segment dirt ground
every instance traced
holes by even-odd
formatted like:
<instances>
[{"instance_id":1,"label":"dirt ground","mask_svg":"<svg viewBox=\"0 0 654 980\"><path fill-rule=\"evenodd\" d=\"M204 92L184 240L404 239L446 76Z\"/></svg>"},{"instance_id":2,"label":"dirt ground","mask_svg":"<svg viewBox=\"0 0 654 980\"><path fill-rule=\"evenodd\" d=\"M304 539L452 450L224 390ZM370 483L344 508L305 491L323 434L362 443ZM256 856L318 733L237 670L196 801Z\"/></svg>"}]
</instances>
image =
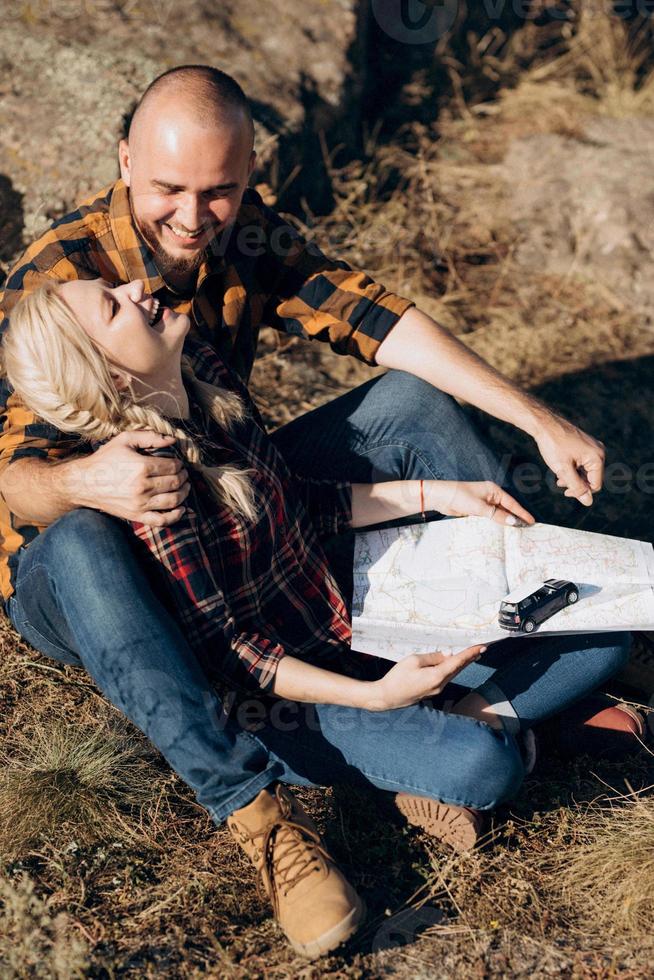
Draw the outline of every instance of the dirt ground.
<instances>
[{"instance_id":1,"label":"dirt ground","mask_svg":"<svg viewBox=\"0 0 654 980\"><path fill-rule=\"evenodd\" d=\"M82 671L48 662L26 646L3 620L0 681L0 975L4 978L134 977L335 978L640 978L654 975L654 915L649 898L654 886L654 758L647 748L620 765L583 756L563 761L543 745L538 766L512 805L499 810L484 846L458 859L428 838L403 827L385 798L336 789L300 791L334 855L368 904L368 922L348 946L312 965L300 959L285 944L255 886L254 874L225 829L216 830L191 795L140 735L107 704ZM573 3L574 17L555 39L534 21L509 34L490 27L469 47L465 65L449 54L450 89L429 108L429 80L418 72L404 94L404 123L391 135L368 136L364 153L351 160L337 147L324 146L333 209L319 217L297 208L291 219L326 247L416 301L491 363L607 444L607 487L588 510L552 491L532 441L513 427L474 413L478 425L510 465L536 467L530 505L542 520L652 541L654 336L651 320L650 244L654 205L648 170L654 101L649 35L606 14L586 17L587 5ZM371 377L371 369L295 339L285 342L265 329L251 387L269 425L280 424ZM608 690L638 702L654 691L654 655L647 637L635 637L634 661L649 663L648 683L634 688L632 670ZM1 260L7 265L26 231L9 225ZM0 183L0 205L13 215L11 186ZM493 90L475 99L471 69Z\"/></svg>"}]
</instances>

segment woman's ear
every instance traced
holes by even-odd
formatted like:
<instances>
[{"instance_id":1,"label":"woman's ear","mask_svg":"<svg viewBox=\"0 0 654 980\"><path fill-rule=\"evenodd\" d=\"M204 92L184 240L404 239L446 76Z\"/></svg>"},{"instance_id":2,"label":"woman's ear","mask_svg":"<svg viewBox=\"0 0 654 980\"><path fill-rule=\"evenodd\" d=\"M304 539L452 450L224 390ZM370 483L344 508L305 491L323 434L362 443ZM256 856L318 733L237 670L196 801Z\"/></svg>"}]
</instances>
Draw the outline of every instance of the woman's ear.
<instances>
[{"instance_id":1,"label":"woman's ear","mask_svg":"<svg viewBox=\"0 0 654 980\"><path fill-rule=\"evenodd\" d=\"M122 391L126 390L129 386L129 380L127 376L119 372L111 371L111 378L114 383L117 390Z\"/></svg>"}]
</instances>

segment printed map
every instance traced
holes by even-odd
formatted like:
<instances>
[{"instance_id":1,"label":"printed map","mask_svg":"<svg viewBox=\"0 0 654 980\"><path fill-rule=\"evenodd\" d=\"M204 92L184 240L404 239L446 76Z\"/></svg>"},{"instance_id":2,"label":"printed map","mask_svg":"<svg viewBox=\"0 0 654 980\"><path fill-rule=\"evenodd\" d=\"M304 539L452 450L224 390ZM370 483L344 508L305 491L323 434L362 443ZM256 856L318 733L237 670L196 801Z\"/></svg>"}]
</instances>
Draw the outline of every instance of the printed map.
<instances>
[{"instance_id":1,"label":"printed map","mask_svg":"<svg viewBox=\"0 0 654 980\"><path fill-rule=\"evenodd\" d=\"M649 543L542 524L524 528L505 527L481 518L461 518L357 534L354 561L353 622L352 649L396 660L410 653L437 649L452 653L474 643L489 642L511 636L519 640L524 634L507 633L496 624L500 601L517 587L537 587L547 578L572 580L579 588L579 603L564 609L540 625L538 634L654 629L654 550Z\"/></svg>"}]
</instances>

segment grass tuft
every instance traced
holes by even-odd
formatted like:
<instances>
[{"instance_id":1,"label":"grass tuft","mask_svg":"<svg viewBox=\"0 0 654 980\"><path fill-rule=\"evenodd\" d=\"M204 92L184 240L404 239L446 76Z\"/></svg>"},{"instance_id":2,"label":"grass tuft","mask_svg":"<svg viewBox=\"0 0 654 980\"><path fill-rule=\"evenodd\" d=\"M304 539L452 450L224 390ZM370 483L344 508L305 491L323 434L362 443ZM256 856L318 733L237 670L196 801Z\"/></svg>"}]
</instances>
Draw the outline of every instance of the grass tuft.
<instances>
[{"instance_id":1,"label":"grass tuft","mask_svg":"<svg viewBox=\"0 0 654 980\"><path fill-rule=\"evenodd\" d=\"M579 837L566 852L560 854L553 871L552 880L559 889L567 905L579 916L593 923L593 929L621 939L652 934L654 927L654 907L652 903L654 888L654 799L637 796L626 801L620 800L591 806L579 828Z\"/></svg>"},{"instance_id":2,"label":"grass tuft","mask_svg":"<svg viewBox=\"0 0 654 980\"><path fill-rule=\"evenodd\" d=\"M5 745L0 761L0 853L7 857L19 857L39 842L60 841L66 833L82 844L115 837L131 836L122 814L132 808L144 805L152 797L152 766L143 756L140 744L136 739L104 728L78 728L55 721L12 738L11 748Z\"/></svg>"}]
</instances>

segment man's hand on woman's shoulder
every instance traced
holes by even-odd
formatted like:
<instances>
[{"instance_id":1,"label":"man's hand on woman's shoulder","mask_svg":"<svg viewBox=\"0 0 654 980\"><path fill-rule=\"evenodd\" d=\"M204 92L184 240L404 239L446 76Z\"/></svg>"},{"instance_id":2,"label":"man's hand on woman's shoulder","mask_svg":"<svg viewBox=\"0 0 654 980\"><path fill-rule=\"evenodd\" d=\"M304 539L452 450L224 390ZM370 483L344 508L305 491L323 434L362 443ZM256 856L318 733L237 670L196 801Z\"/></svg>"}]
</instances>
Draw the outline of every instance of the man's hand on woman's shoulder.
<instances>
[{"instance_id":1,"label":"man's hand on woman's shoulder","mask_svg":"<svg viewBox=\"0 0 654 980\"><path fill-rule=\"evenodd\" d=\"M146 451L172 446L175 441L174 437L160 435L147 429L120 433L100 447L97 451L80 459L76 469L68 475L69 494L78 506L91 507L117 517L155 527L173 524L185 513L183 504L190 490L187 472L181 459L176 456L167 457L151 455Z\"/></svg>"}]
</instances>

